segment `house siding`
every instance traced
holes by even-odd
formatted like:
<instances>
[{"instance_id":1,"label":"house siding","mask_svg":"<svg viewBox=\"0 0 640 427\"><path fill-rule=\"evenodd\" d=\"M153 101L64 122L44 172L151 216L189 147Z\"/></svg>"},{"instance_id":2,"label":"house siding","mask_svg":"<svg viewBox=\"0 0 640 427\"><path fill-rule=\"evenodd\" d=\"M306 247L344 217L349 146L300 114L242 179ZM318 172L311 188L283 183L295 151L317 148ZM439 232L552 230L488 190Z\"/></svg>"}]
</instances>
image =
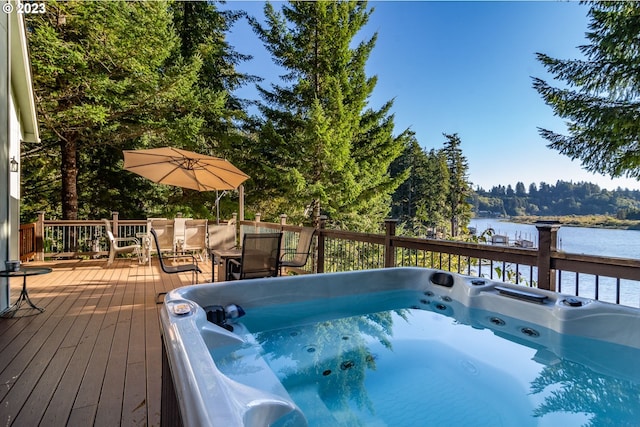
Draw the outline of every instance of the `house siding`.
<instances>
[{"instance_id":1,"label":"house siding","mask_svg":"<svg viewBox=\"0 0 640 427\"><path fill-rule=\"evenodd\" d=\"M15 13L17 1L12 1L14 12L0 12L0 269L4 269L4 260L19 259L20 193L20 173L10 172L9 165L13 156L21 164L20 150L22 140L39 141L29 59L28 56L26 35L22 15ZM0 278L0 311L8 307L10 294L9 283L6 278ZM6 1L0 1L3 5Z\"/></svg>"}]
</instances>

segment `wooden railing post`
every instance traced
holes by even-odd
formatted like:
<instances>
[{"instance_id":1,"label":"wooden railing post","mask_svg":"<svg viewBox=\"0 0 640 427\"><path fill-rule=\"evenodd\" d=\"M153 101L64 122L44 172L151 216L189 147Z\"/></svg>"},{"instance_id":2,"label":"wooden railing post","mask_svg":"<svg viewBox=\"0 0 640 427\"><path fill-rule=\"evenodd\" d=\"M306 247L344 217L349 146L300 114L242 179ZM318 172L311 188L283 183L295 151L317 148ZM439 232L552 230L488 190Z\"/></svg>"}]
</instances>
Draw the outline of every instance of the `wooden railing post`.
<instances>
[{"instance_id":1,"label":"wooden railing post","mask_svg":"<svg viewBox=\"0 0 640 427\"><path fill-rule=\"evenodd\" d=\"M287 217L287 215L286 214L282 214L279 216L280 220L280 224L281 226L286 225Z\"/></svg>"},{"instance_id":2,"label":"wooden railing post","mask_svg":"<svg viewBox=\"0 0 640 427\"><path fill-rule=\"evenodd\" d=\"M261 220L261 213L256 213L255 216L255 222L260 222Z\"/></svg>"},{"instance_id":3,"label":"wooden railing post","mask_svg":"<svg viewBox=\"0 0 640 427\"><path fill-rule=\"evenodd\" d=\"M537 261L538 273L538 288L554 291L556 290L556 270L551 268L551 256L557 249L557 233L560 227L559 222L544 222L540 221L535 224L538 231L538 240L539 244Z\"/></svg>"},{"instance_id":4,"label":"wooden railing post","mask_svg":"<svg viewBox=\"0 0 640 427\"><path fill-rule=\"evenodd\" d=\"M44 261L44 242L45 230L44 226L45 216L45 211L38 211L37 213L38 215L36 223L35 232L35 242L36 248L35 261Z\"/></svg>"},{"instance_id":5,"label":"wooden railing post","mask_svg":"<svg viewBox=\"0 0 640 427\"><path fill-rule=\"evenodd\" d=\"M317 258L316 273L324 273L325 247L325 239L323 231L326 227L327 215L320 215L317 219L317 249L318 253Z\"/></svg>"},{"instance_id":6,"label":"wooden railing post","mask_svg":"<svg viewBox=\"0 0 640 427\"><path fill-rule=\"evenodd\" d=\"M384 267L386 268L395 266L395 250L391 238L395 236L398 219L385 219L385 234L384 257Z\"/></svg>"},{"instance_id":7,"label":"wooden railing post","mask_svg":"<svg viewBox=\"0 0 640 427\"><path fill-rule=\"evenodd\" d=\"M245 211L244 198L245 200L244 193L244 185L240 185L238 188L239 200L239 218L240 222L245 220Z\"/></svg>"},{"instance_id":8,"label":"wooden railing post","mask_svg":"<svg viewBox=\"0 0 640 427\"><path fill-rule=\"evenodd\" d=\"M118 220L119 214L117 211L113 211L111 212L112 218L112 232L116 238L117 236L118 238Z\"/></svg>"}]
</instances>

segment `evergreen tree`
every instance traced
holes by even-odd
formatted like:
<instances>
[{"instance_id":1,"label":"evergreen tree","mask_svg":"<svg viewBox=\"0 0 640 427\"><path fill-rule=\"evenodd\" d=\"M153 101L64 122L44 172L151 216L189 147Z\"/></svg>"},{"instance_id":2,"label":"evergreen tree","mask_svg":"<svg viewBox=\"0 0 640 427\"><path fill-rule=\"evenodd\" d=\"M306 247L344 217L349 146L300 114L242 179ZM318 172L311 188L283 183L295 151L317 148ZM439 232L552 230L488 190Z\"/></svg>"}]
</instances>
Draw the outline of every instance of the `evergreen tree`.
<instances>
[{"instance_id":1,"label":"evergreen tree","mask_svg":"<svg viewBox=\"0 0 640 427\"><path fill-rule=\"evenodd\" d=\"M219 10L215 2L191 1L170 2L174 25L179 39L180 48L174 52L174 61L191 61L199 59L203 62L197 77L197 88L194 92L199 101L190 106L190 113L202 118L202 124L196 137L183 142L183 147L205 154L225 158L250 175L253 164L244 161L243 154L239 149L243 136L239 131L239 124L247 120L246 109L251 102L233 95L236 90L249 83L260 81L258 76L241 73L237 70L237 65L252 58L238 52L226 41L226 34L239 19L247 15L243 11ZM214 211L216 193L185 190L175 192L172 201L184 213L202 216ZM237 210L237 201L228 196L220 200L222 216L227 217ZM221 105L221 108L209 109L211 105Z\"/></svg>"},{"instance_id":2,"label":"evergreen tree","mask_svg":"<svg viewBox=\"0 0 640 427\"><path fill-rule=\"evenodd\" d=\"M590 22L589 31L585 34L590 44L579 47L586 59L570 60L556 59L541 53L537 54L538 59L554 77L567 83L564 88L555 88L535 77L533 86L553 109L555 114L568 120L568 136L545 129L540 129L540 134L550 142L549 146L574 159L579 159L587 170L609 175L613 177L626 176L640 178L640 150L637 142L640 137L640 75L638 71L640 64L640 2L593 2L589 11Z\"/></svg>"},{"instance_id":3,"label":"evergreen tree","mask_svg":"<svg viewBox=\"0 0 640 427\"><path fill-rule=\"evenodd\" d=\"M229 92L252 79L235 72L234 64L247 58L234 52L224 39L224 33L241 14L231 12L219 13L213 4L204 2L107 2L48 2L47 15L29 15L29 38L43 144L25 148L29 168L25 176L27 206L33 211L45 205L54 206L54 213L66 218L109 216L110 210L118 210L123 217L135 218L154 213L171 215L177 211L204 216L212 214L215 195L153 184L148 180L121 170L122 150L168 145L222 156L220 144L232 145L229 135L236 135L234 121L243 117L242 101L229 96ZM53 193L54 187L63 194L61 200ZM50 172L58 160L56 175Z\"/></svg>"},{"instance_id":4,"label":"evergreen tree","mask_svg":"<svg viewBox=\"0 0 640 427\"><path fill-rule=\"evenodd\" d=\"M448 166L446 152L443 150L436 150L432 149L427 154L427 161L425 167L425 172L419 190L420 197L418 201L417 218L435 233L437 228L444 227L446 223L448 211L448 205L451 182L451 172Z\"/></svg>"},{"instance_id":5,"label":"evergreen tree","mask_svg":"<svg viewBox=\"0 0 640 427\"><path fill-rule=\"evenodd\" d=\"M452 238L457 236L461 226L467 224L471 216L471 208L468 201L471 194L471 186L468 180L468 165L460 147L461 142L457 134L448 135L444 134L446 139L443 150L446 157L449 174L448 209L447 214L450 222Z\"/></svg>"},{"instance_id":6,"label":"evergreen tree","mask_svg":"<svg viewBox=\"0 0 640 427\"><path fill-rule=\"evenodd\" d=\"M605 214L628 218L627 213L632 212L640 207L640 190L617 189L613 191L601 190L598 185L583 182L575 183L558 180L554 186L541 182L539 191L534 183L530 184L528 194L519 198L516 192L514 197L500 191L501 186L497 187L490 193L478 188L477 195L478 205L476 211L484 211L501 212L506 215L514 216L523 215L580 215ZM495 209L496 206L503 206L505 209Z\"/></svg>"},{"instance_id":7,"label":"evergreen tree","mask_svg":"<svg viewBox=\"0 0 640 427\"><path fill-rule=\"evenodd\" d=\"M252 57L237 52L226 40L225 35L238 20L247 14L240 11L219 11L214 2L190 1L171 2L174 25L180 41L180 54L182 58L192 58L196 56L202 58L202 65L198 77L198 86L216 93L223 93L225 97L225 108L221 114L206 116L209 145L213 144L219 150L230 151L228 139L237 134L234 121L246 119L245 108L249 102L234 95L234 91L249 83L259 81L259 77L238 72L236 66Z\"/></svg>"},{"instance_id":8,"label":"evergreen tree","mask_svg":"<svg viewBox=\"0 0 640 427\"><path fill-rule=\"evenodd\" d=\"M416 205L420 196L419 190L423 187L422 182L424 180L428 161L426 154L420 146L412 131L405 142L404 150L401 155L393 161L390 167L390 172L392 177L399 176L409 170L409 177L397 188L392 197L392 204L391 217L397 219L402 223L406 222L411 223L415 218L417 209Z\"/></svg>"},{"instance_id":9,"label":"evergreen tree","mask_svg":"<svg viewBox=\"0 0 640 427\"><path fill-rule=\"evenodd\" d=\"M135 198L140 199L144 184L136 186L133 174L122 173L120 163L122 148L132 148L133 143L146 135L148 142L180 137L184 140L197 133L201 123L198 118L184 113L184 106L193 103L192 90L201 62L197 60L173 66L167 62L177 44L167 2L59 2L47 2L47 14L28 16L29 38L37 104L42 133L42 144L23 147L32 176L43 175L41 171L56 168L60 174L47 176L47 183L59 189L62 198L47 201L66 219L77 219L79 211L86 215L97 207L102 206L101 216L122 204L124 216L133 213L125 207L137 205L127 188L136 188ZM53 194L50 188L26 188L26 204L32 196L36 205ZM31 177L27 177L26 183L36 183Z\"/></svg>"},{"instance_id":10,"label":"evergreen tree","mask_svg":"<svg viewBox=\"0 0 640 427\"><path fill-rule=\"evenodd\" d=\"M404 135L393 137L393 117L389 113L392 103L388 102L379 111L368 108L368 99L376 84L376 77L366 77L365 65L376 40L376 35L353 46L353 39L366 23L373 10L368 10L365 2L343 1L295 2L284 5L280 13L269 3L265 4L266 25L262 25L255 19L249 19L252 26L275 60L287 72L283 77L284 85L273 84L271 89L259 88L263 101L260 107L264 119L259 122L258 141L246 145L248 156L261 164L261 169L253 176L255 185L263 189L272 188L268 195L271 206L261 205L268 210L283 209L295 216L310 212L327 214L334 225L358 229L372 229L388 214L392 192L407 177L406 173L391 179L389 172L390 163L402 153Z\"/></svg>"}]
</instances>

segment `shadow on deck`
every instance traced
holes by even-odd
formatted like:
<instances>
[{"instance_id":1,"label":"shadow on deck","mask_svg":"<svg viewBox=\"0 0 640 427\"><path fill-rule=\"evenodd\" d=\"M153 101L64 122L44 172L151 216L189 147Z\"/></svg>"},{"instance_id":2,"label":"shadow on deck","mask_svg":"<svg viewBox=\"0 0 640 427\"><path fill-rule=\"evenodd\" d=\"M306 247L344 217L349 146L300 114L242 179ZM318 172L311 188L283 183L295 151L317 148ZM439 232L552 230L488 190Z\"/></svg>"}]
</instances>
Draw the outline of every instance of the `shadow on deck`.
<instances>
[{"instance_id":1,"label":"shadow on deck","mask_svg":"<svg viewBox=\"0 0 640 427\"><path fill-rule=\"evenodd\" d=\"M169 275L162 273L156 259L152 266L139 264L132 259L121 258L107 269L106 259L39 262L28 265L52 267L52 274L27 277L28 294L36 305L46 309L42 314L24 304L13 318L0 318L0 424L7 426L60 426L64 425L83 426L95 425L114 426L159 426L161 409L161 342L156 295L191 283L191 274ZM17 299L22 285L22 278L12 278L11 283L11 303ZM200 262L203 273L199 278L200 283L211 281L211 263Z\"/></svg>"}]
</instances>

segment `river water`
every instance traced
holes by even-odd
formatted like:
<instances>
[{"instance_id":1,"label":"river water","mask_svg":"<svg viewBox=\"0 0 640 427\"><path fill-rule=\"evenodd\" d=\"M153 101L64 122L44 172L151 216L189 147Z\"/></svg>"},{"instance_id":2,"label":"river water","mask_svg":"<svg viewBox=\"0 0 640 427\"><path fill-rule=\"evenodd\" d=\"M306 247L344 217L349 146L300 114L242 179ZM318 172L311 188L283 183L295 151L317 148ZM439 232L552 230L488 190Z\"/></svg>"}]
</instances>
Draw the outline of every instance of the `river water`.
<instances>
[{"instance_id":1,"label":"river water","mask_svg":"<svg viewBox=\"0 0 640 427\"><path fill-rule=\"evenodd\" d=\"M558 232L558 249L568 253L640 259L640 230L627 230L561 226ZM488 228L492 228L495 234L506 235L512 241L518 238L534 241L534 246L538 247L538 233L535 225L521 224L504 221L494 218L480 218L471 220L470 227L475 227L478 235ZM620 303L636 307L640 306L640 282L621 280L620 289ZM600 278L598 299L610 302L616 302L617 286L614 279ZM587 275L580 275L577 286L580 295L591 298L595 298L595 277ZM576 294L576 274L566 272L561 278L561 293Z\"/></svg>"}]
</instances>

